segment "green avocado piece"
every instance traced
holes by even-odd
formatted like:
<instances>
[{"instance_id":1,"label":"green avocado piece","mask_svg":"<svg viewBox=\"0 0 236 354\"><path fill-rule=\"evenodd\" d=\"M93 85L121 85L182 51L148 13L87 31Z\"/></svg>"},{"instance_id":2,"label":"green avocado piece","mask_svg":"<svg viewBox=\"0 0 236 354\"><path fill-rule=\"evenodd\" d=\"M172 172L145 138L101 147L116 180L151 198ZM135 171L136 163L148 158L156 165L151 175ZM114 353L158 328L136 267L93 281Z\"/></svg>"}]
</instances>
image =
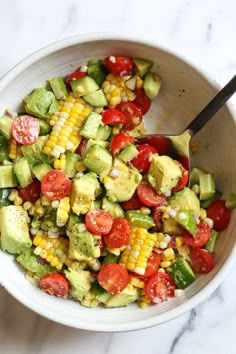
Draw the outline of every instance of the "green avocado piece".
<instances>
[{"instance_id":1,"label":"green avocado piece","mask_svg":"<svg viewBox=\"0 0 236 354\"><path fill-rule=\"evenodd\" d=\"M23 156L27 159L28 163L33 165L38 164L42 162L50 163L53 162L54 158L50 157L42 152L43 148L45 144L48 139L48 135L44 135L46 136L39 136L37 140L34 144L28 145L23 145L22 144L21 149Z\"/></svg>"},{"instance_id":2,"label":"green avocado piece","mask_svg":"<svg viewBox=\"0 0 236 354\"><path fill-rule=\"evenodd\" d=\"M102 121L102 116L99 114L95 112L91 112L88 117L80 131L80 135L86 138L91 139L95 139L97 134L98 128L100 125Z\"/></svg>"},{"instance_id":3,"label":"green avocado piece","mask_svg":"<svg viewBox=\"0 0 236 354\"><path fill-rule=\"evenodd\" d=\"M195 274L193 273L192 269L189 264L184 258L180 257L179 257L167 268L167 272L170 274L178 288L183 289L184 289L190 285L196 278Z\"/></svg>"},{"instance_id":4,"label":"green avocado piece","mask_svg":"<svg viewBox=\"0 0 236 354\"><path fill-rule=\"evenodd\" d=\"M93 106L97 108L103 107L108 105L108 103L105 95L102 89L100 89L98 90L93 92L89 94L83 96L83 99L88 103Z\"/></svg>"},{"instance_id":5,"label":"green avocado piece","mask_svg":"<svg viewBox=\"0 0 236 354\"><path fill-rule=\"evenodd\" d=\"M68 94L66 86L64 81L62 77L58 76L60 77L58 77L51 79L48 80L49 83L55 96L58 100L63 99L65 99Z\"/></svg>"},{"instance_id":6,"label":"green avocado piece","mask_svg":"<svg viewBox=\"0 0 236 354\"><path fill-rule=\"evenodd\" d=\"M154 100L154 98L158 95L161 85L161 80L157 73L148 72L144 77L144 81L143 86L145 92L147 96L150 100Z\"/></svg>"},{"instance_id":7,"label":"green avocado piece","mask_svg":"<svg viewBox=\"0 0 236 354\"><path fill-rule=\"evenodd\" d=\"M185 229L193 235L195 234L197 227L197 226L193 213L188 210L180 210L182 211L178 212L175 218L176 221Z\"/></svg>"},{"instance_id":8,"label":"green avocado piece","mask_svg":"<svg viewBox=\"0 0 236 354\"><path fill-rule=\"evenodd\" d=\"M104 65L102 60L98 60L94 59L88 61L88 75L94 79L99 86L101 86L101 85L105 79L106 76L108 72L105 66Z\"/></svg>"},{"instance_id":9,"label":"green avocado piece","mask_svg":"<svg viewBox=\"0 0 236 354\"><path fill-rule=\"evenodd\" d=\"M25 187L29 185L33 180L31 171L30 166L26 158L24 157L21 158L16 160L14 164L14 172L21 187Z\"/></svg>"},{"instance_id":10,"label":"green avocado piece","mask_svg":"<svg viewBox=\"0 0 236 354\"><path fill-rule=\"evenodd\" d=\"M43 88L39 87L41 88L36 88L30 95L25 98L25 109L27 113L39 118L45 119L47 120L54 113L58 110L58 102L53 92L47 90L47 89Z\"/></svg>"},{"instance_id":11,"label":"green avocado piece","mask_svg":"<svg viewBox=\"0 0 236 354\"><path fill-rule=\"evenodd\" d=\"M0 168L0 188L9 188L17 186L17 181L16 177L14 173L14 169L13 165L1 165Z\"/></svg>"},{"instance_id":12,"label":"green avocado piece","mask_svg":"<svg viewBox=\"0 0 236 354\"><path fill-rule=\"evenodd\" d=\"M124 148L118 156L119 158L125 162L131 161L133 158L137 156L139 152L135 146L134 144L130 144Z\"/></svg>"},{"instance_id":13,"label":"green avocado piece","mask_svg":"<svg viewBox=\"0 0 236 354\"><path fill-rule=\"evenodd\" d=\"M65 275L68 280L70 284L70 295L74 298L80 300L82 300L84 296L88 293L91 287L91 285L90 272L88 271L83 270L79 271L72 269L69 268L68 270L65 270Z\"/></svg>"},{"instance_id":14,"label":"green avocado piece","mask_svg":"<svg viewBox=\"0 0 236 354\"><path fill-rule=\"evenodd\" d=\"M147 59L145 59L137 57L133 57L132 60L133 60L135 64L135 68L137 75L138 75L142 78L146 73L150 71L153 65L153 62Z\"/></svg>"},{"instance_id":15,"label":"green avocado piece","mask_svg":"<svg viewBox=\"0 0 236 354\"><path fill-rule=\"evenodd\" d=\"M181 170L177 162L168 156L164 155L153 154L151 158L151 163L148 174L148 180L155 190L159 193L164 194L170 192L173 187L175 187L182 175Z\"/></svg>"},{"instance_id":16,"label":"green avocado piece","mask_svg":"<svg viewBox=\"0 0 236 354\"><path fill-rule=\"evenodd\" d=\"M72 212L70 212L69 219L67 225L67 230L69 230L70 231L74 225L84 222L83 221L82 215L78 215Z\"/></svg>"},{"instance_id":17,"label":"green avocado piece","mask_svg":"<svg viewBox=\"0 0 236 354\"><path fill-rule=\"evenodd\" d=\"M234 209L235 207L236 209L236 195L235 193L231 193L226 199L226 205L225 203L226 208L228 208L230 210Z\"/></svg>"},{"instance_id":18,"label":"green avocado piece","mask_svg":"<svg viewBox=\"0 0 236 354\"><path fill-rule=\"evenodd\" d=\"M100 175L105 173L109 171L112 166L112 156L109 151L100 145L96 144L94 144L87 150L85 156L83 156L83 162L86 167L90 170Z\"/></svg>"},{"instance_id":19,"label":"green avocado piece","mask_svg":"<svg viewBox=\"0 0 236 354\"><path fill-rule=\"evenodd\" d=\"M208 174L203 174L199 176L199 181L200 193L199 198L200 196L200 200L206 200L211 198L214 197L216 190L215 191L215 186L214 175L210 173L206 173Z\"/></svg>"},{"instance_id":20,"label":"green avocado piece","mask_svg":"<svg viewBox=\"0 0 236 354\"><path fill-rule=\"evenodd\" d=\"M19 255L16 258L17 262L26 270L36 274L38 278L40 278L47 274L55 272L55 268L54 268L47 263L43 264L41 264L37 261L38 257L34 254L32 249L31 248L24 251Z\"/></svg>"},{"instance_id":21,"label":"green avocado piece","mask_svg":"<svg viewBox=\"0 0 236 354\"><path fill-rule=\"evenodd\" d=\"M131 289L130 290L127 286L123 291L117 294L110 296L105 303L106 307L119 307L126 306L135 301L139 298L139 293L138 289L134 287Z\"/></svg>"},{"instance_id":22,"label":"green avocado piece","mask_svg":"<svg viewBox=\"0 0 236 354\"><path fill-rule=\"evenodd\" d=\"M76 259L80 261L82 260L86 260L93 256L95 248L95 240L93 234L87 231L81 232L79 230L79 224L75 224L70 230L69 235L70 242L69 243L69 257L73 259Z\"/></svg>"},{"instance_id":23,"label":"green avocado piece","mask_svg":"<svg viewBox=\"0 0 236 354\"><path fill-rule=\"evenodd\" d=\"M1 242L1 246L3 250L13 254L18 254L22 252L26 249L31 247L32 243L30 237L29 230L27 222L27 218L28 216L26 211L20 206L8 205L0 209L0 226Z\"/></svg>"},{"instance_id":24,"label":"green avocado piece","mask_svg":"<svg viewBox=\"0 0 236 354\"><path fill-rule=\"evenodd\" d=\"M134 210L131 210L126 212L126 216L127 220L131 222L132 227L137 227L148 229L151 227L155 226L155 224L153 219L151 216L143 214L142 212Z\"/></svg>"},{"instance_id":25,"label":"green avocado piece","mask_svg":"<svg viewBox=\"0 0 236 354\"><path fill-rule=\"evenodd\" d=\"M119 217L123 217L125 215L124 211L120 205L120 204L115 202L111 202L107 197L104 197L102 200L102 209L112 215L114 218Z\"/></svg>"},{"instance_id":26,"label":"green avocado piece","mask_svg":"<svg viewBox=\"0 0 236 354\"><path fill-rule=\"evenodd\" d=\"M12 136L12 128L13 120L8 114L4 114L1 118L0 116L0 132L1 134L5 139L10 140Z\"/></svg>"},{"instance_id":27,"label":"green avocado piece","mask_svg":"<svg viewBox=\"0 0 236 354\"><path fill-rule=\"evenodd\" d=\"M38 121L40 128L39 136L42 136L47 135L51 132L52 128L52 126L50 125L48 121L38 118L34 118Z\"/></svg>"},{"instance_id":28,"label":"green avocado piece","mask_svg":"<svg viewBox=\"0 0 236 354\"><path fill-rule=\"evenodd\" d=\"M36 178L40 181L41 181L45 174L46 175L50 170L51 172L52 168L49 164L43 162L39 164L33 166L32 171L32 172Z\"/></svg>"}]
</instances>

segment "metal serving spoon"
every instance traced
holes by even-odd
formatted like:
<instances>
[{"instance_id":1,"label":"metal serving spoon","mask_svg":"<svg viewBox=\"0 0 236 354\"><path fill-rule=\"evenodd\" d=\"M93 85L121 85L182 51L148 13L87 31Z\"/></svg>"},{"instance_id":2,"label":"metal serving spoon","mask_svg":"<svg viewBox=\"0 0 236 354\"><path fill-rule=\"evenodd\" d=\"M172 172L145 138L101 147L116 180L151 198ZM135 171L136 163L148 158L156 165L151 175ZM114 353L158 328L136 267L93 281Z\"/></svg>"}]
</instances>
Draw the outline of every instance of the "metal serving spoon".
<instances>
[{"instance_id":1,"label":"metal serving spoon","mask_svg":"<svg viewBox=\"0 0 236 354\"><path fill-rule=\"evenodd\" d=\"M136 138L137 144L149 144L157 148L158 152L161 154L165 153L181 161L186 169L190 170L190 141L193 136L203 128L206 124L215 114L228 100L236 91L236 74L217 94L207 105L195 118L185 129L183 132L177 135L168 135L152 134Z\"/></svg>"}]
</instances>

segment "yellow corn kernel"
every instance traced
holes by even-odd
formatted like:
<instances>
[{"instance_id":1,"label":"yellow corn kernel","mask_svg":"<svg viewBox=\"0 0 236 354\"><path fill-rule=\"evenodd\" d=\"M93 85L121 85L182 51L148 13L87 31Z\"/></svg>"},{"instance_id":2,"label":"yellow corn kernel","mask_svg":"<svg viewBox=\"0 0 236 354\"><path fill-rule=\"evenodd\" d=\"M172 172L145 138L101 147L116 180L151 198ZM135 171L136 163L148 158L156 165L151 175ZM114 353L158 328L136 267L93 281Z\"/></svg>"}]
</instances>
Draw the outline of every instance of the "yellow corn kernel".
<instances>
[{"instance_id":1,"label":"yellow corn kernel","mask_svg":"<svg viewBox=\"0 0 236 354\"><path fill-rule=\"evenodd\" d=\"M137 89L141 89L143 86L143 81L137 74L136 77L136 87Z\"/></svg>"},{"instance_id":2,"label":"yellow corn kernel","mask_svg":"<svg viewBox=\"0 0 236 354\"><path fill-rule=\"evenodd\" d=\"M129 281L129 283L135 287L142 288L144 288L145 283L140 279L134 276L130 276Z\"/></svg>"},{"instance_id":3,"label":"yellow corn kernel","mask_svg":"<svg viewBox=\"0 0 236 354\"><path fill-rule=\"evenodd\" d=\"M45 213L45 209L41 206L37 208L36 207L36 212L41 215L44 215Z\"/></svg>"},{"instance_id":4,"label":"yellow corn kernel","mask_svg":"<svg viewBox=\"0 0 236 354\"><path fill-rule=\"evenodd\" d=\"M24 202L23 207L25 211L26 209L26 211L30 209L32 207L32 203L28 201Z\"/></svg>"},{"instance_id":5,"label":"yellow corn kernel","mask_svg":"<svg viewBox=\"0 0 236 354\"><path fill-rule=\"evenodd\" d=\"M78 161L76 165L76 169L78 172L82 172L86 170L86 168L82 161Z\"/></svg>"},{"instance_id":6,"label":"yellow corn kernel","mask_svg":"<svg viewBox=\"0 0 236 354\"><path fill-rule=\"evenodd\" d=\"M162 268L166 268L170 266L171 264L171 262L169 261L162 261L160 264L160 265Z\"/></svg>"},{"instance_id":7,"label":"yellow corn kernel","mask_svg":"<svg viewBox=\"0 0 236 354\"><path fill-rule=\"evenodd\" d=\"M13 138L11 139L10 139L8 147L9 154L9 158L13 160L16 159L17 155L17 143L15 139Z\"/></svg>"},{"instance_id":8,"label":"yellow corn kernel","mask_svg":"<svg viewBox=\"0 0 236 354\"><path fill-rule=\"evenodd\" d=\"M61 227L65 225L67 222L69 217L70 205L70 199L69 197L65 197L60 200L57 210L56 218L56 222L57 226Z\"/></svg>"},{"instance_id":9,"label":"yellow corn kernel","mask_svg":"<svg viewBox=\"0 0 236 354\"><path fill-rule=\"evenodd\" d=\"M103 179L103 184L104 184L108 183L112 181L112 178L108 176L105 176Z\"/></svg>"},{"instance_id":10,"label":"yellow corn kernel","mask_svg":"<svg viewBox=\"0 0 236 354\"><path fill-rule=\"evenodd\" d=\"M183 237L179 236L177 237L176 238L176 248L178 248L182 246L183 244Z\"/></svg>"},{"instance_id":11,"label":"yellow corn kernel","mask_svg":"<svg viewBox=\"0 0 236 354\"><path fill-rule=\"evenodd\" d=\"M138 304L141 309L143 309L149 306L151 302L146 295L145 291L146 290L142 289L139 300Z\"/></svg>"},{"instance_id":12,"label":"yellow corn kernel","mask_svg":"<svg viewBox=\"0 0 236 354\"><path fill-rule=\"evenodd\" d=\"M157 233L157 240L158 242L162 242L164 238L164 235L161 233Z\"/></svg>"},{"instance_id":13,"label":"yellow corn kernel","mask_svg":"<svg viewBox=\"0 0 236 354\"><path fill-rule=\"evenodd\" d=\"M175 258L175 254L173 249L172 248L168 248L164 250L162 254L162 258L164 261L171 260Z\"/></svg>"},{"instance_id":14,"label":"yellow corn kernel","mask_svg":"<svg viewBox=\"0 0 236 354\"><path fill-rule=\"evenodd\" d=\"M201 208L200 211L200 219L203 220L207 217L207 213L205 209Z\"/></svg>"},{"instance_id":15,"label":"yellow corn kernel","mask_svg":"<svg viewBox=\"0 0 236 354\"><path fill-rule=\"evenodd\" d=\"M14 189L13 189L9 195L8 198L10 201L14 202L14 201L18 196L18 191Z\"/></svg>"},{"instance_id":16,"label":"yellow corn kernel","mask_svg":"<svg viewBox=\"0 0 236 354\"><path fill-rule=\"evenodd\" d=\"M112 130L113 135L116 135L120 133L120 129L118 127L114 127Z\"/></svg>"},{"instance_id":17,"label":"yellow corn kernel","mask_svg":"<svg viewBox=\"0 0 236 354\"><path fill-rule=\"evenodd\" d=\"M22 198L17 196L14 201L14 205L17 206L19 206L23 204L23 199Z\"/></svg>"}]
</instances>

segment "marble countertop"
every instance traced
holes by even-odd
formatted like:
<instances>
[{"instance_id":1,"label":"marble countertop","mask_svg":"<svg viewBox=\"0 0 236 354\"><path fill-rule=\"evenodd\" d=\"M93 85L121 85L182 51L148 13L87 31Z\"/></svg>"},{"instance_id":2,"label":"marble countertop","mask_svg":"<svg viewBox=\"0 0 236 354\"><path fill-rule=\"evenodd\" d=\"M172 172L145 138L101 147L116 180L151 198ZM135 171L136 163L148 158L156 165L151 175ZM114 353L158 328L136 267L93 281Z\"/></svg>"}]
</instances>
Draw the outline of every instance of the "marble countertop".
<instances>
[{"instance_id":1,"label":"marble countertop","mask_svg":"<svg viewBox=\"0 0 236 354\"><path fill-rule=\"evenodd\" d=\"M236 72L235 23L236 2L232 0L178 0L172 1L150 0L121 0L115 2L106 0L89 0L85 1L75 0L0 0L0 41L1 45L0 56L0 77L19 61L36 50L56 40L76 34L95 32L125 32L148 38L186 57L201 69L205 70L223 86ZM30 311L14 299L0 286L0 353L5 354L71 354L75 353L98 354L138 353L159 354L175 354L191 352L191 354L235 354L236 304L236 272L234 268L222 284L208 299L191 311L168 323L148 329L126 333L97 333L78 330L54 323ZM236 108L235 97L232 101Z\"/></svg>"}]
</instances>

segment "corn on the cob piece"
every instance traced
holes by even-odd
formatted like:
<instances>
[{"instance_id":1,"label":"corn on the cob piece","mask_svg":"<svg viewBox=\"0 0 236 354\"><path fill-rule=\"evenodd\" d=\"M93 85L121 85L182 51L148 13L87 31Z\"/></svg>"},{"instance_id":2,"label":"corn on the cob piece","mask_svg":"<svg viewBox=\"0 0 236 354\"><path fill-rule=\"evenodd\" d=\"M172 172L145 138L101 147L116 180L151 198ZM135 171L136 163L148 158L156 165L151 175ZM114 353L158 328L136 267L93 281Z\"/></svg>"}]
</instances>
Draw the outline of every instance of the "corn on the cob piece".
<instances>
[{"instance_id":1,"label":"corn on the cob piece","mask_svg":"<svg viewBox=\"0 0 236 354\"><path fill-rule=\"evenodd\" d=\"M68 95L65 100L60 102L58 114L54 114L51 118L50 123L53 127L49 137L43 149L43 151L45 154L53 156L57 158L63 153L67 150L74 152L81 139L79 132L80 132L80 129L86 120L91 111L91 107L87 104L86 104L82 98L75 98L71 95Z\"/></svg>"},{"instance_id":2,"label":"corn on the cob piece","mask_svg":"<svg viewBox=\"0 0 236 354\"><path fill-rule=\"evenodd\" d=\"M58 170L64 170L66 165L66 155L63 153L62 153L59 158L54 161L54 168Z\"/></svg>"},{"instance_id":3,"label":"corn on the cob piece","mask_svg":"<svg viewBox=\"0 0 236 354\"><path fill-rule=\"evenodd\" d=\"M16 140L13 138L11 138L9 142L8 148L9 154L9 158L13 160L15 160L17 157L19 153L19 148L18 148Z\"/></svg>"},{"instance_id":4,"label":"corn on the cob piece","mask_svg":"<svg viewBox=\"0 0 236 354\"><path fill-rule=\"evenodd\" d=\"M60 200L59 205L57 209L56 216L56 222L57 226L61 227L65 225L67 222L69 217L70 207L70 199L69 197L65 197Z\"/></svg>"},{"instance_id":5,"label":"corn on the cob piece","mask_svg":"<svg viewBox=\"0 0 236 354\"><path fill-rule=\"evenodd\" d=\"M130 276L129 280L129 284L130 284L135 287L140 288L144 288L145 282L140 279L134 276Z\"/></svg>"},{"instance_id":6,"label":"corn on the cob piece","mask_svg":"<svg viewBox=\"0 0 236 354\"><path fill-rule=\"evenodd\" d=\"M8 197L9 200L12 201L15 206L19 206L23 204L23 199L20 197L19 196L18 191L14 189L13 189Z\"/></svg>"},{"instance_id":7,"label":"corn on the cob piece","mask_svg":"<svg viewBox=\"0 0 236 354\"><path fill-rule=\"evenodd\" d=\"M149 233L146 229L142 228L131 228L131 236L130 241L123 252L121 257L120 262L127 270L133 271L138 274L143 275L145 272L147 265L148 258L150 257L156 240L156 234Z\"/></svg>"},{"instance_id":8,"label":"corn on the cob piece","mask_svg":"<svg viewBox=\"0 0 236 354\"><path fill-rule=\"evenodd\" d=\"M151 302L146 295L145 291L146 290L142 289L140 294L140 298L139 299L138 304L141 309L143 309L150 305Z\"/></svg>"},{"instance_id":9,"label":"corn on the cob piece","mask_svg":"<svg viewBox=\"0 0 236 354\"><path fill-rule=\"evenodd\" d=\"M127 77L123 77L117 76L111 73L109 73L106 77L106 78L102 85L102 89L105 95L108 102L108 106L110 107L114 107L122 101L133 101L136 97L135 93L126 86Z\"/></svg>"},{"instance_id":10,"label":"corn on the cob piece","mask_svg":"<svg viewBox=\"0 0 236 354\"><path fill-rule=\"evenodd\" d=\"M57 238L51 238L46 235L41 235L43 234L39 233L37 234L36 234L33 240L33 245L36 246L34 253L47 260L47 262L58 269L62 269L63 264L67 262L69 245L69 239L62 236L58 236Z\"/></svg>"},{"instance_id":11,"label":"corn on the cob piece","mask_svg":"<svg viewBox=\"0 0 236 354\"><path fill-rule=\"evenodd\" d=\"M96 307L100 302L94 295L90 290L84 297L81 301L81 303L83 306L90 307Z\"/></svg>"}]
</instances>

